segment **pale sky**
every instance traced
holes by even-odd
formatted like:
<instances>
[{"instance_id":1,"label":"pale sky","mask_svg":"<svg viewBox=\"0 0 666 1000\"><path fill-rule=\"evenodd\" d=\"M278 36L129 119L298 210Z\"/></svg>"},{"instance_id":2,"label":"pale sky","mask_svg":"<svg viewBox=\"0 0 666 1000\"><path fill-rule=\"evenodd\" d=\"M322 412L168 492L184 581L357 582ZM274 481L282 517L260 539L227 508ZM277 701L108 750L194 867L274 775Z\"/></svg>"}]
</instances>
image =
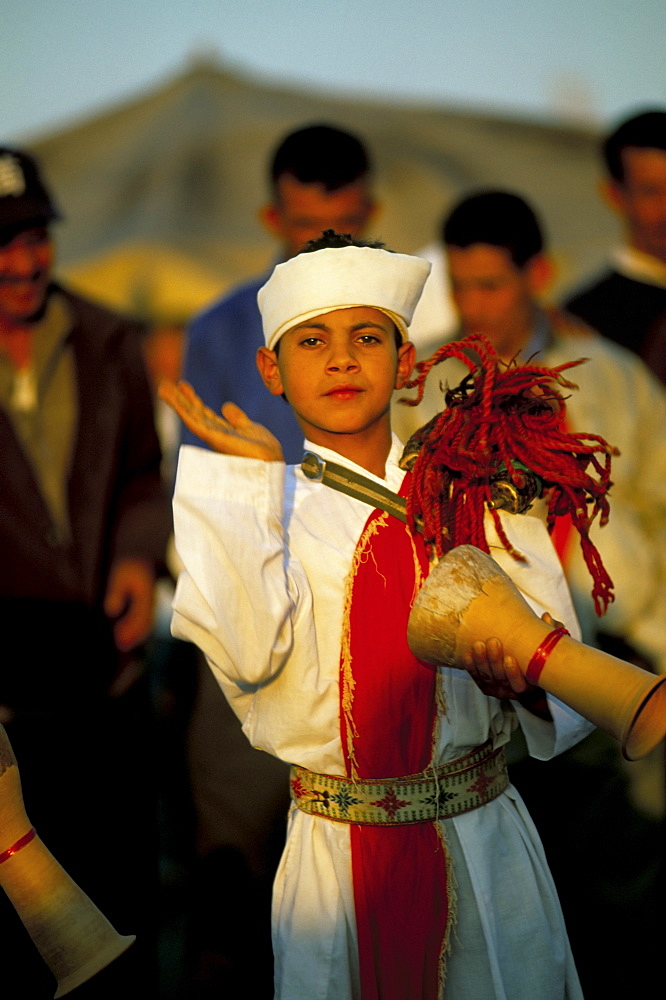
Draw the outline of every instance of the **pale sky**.
<instances>
[{"instance_id":1,"label":"pale sky","mask_svg":"<svg viewBox=\"0 0 666 1000\"><path fill-rule=\"evenodd\" d=\"M662 0L475 0L285 0L0 0L0 52L3 96L0 105L0 141L14 141L60 127L136 96L183 70L192 53L216 52L230 70L256 76L265 82L401 101L411 99L443 106L488 110L535 119L563 116L602 126L646 103L666 105L666 3Z\"/></svg>"}]
</instances>

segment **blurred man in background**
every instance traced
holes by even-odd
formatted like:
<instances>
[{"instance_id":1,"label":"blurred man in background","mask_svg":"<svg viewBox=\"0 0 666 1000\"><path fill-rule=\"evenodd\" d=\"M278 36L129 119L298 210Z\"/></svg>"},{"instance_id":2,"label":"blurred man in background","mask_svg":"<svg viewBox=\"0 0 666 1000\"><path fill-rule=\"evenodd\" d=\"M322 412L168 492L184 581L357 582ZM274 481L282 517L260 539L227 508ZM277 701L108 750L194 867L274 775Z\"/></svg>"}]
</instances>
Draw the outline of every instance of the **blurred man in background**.
<instances>
[{"instance_id":1,"label":"blurred man in background","mask_svg":"<svg viewBox=\"0 0 666 1000\"><path fill-rule=\"evenodd\" d=\"M626 243L614 253L610 266L601 276L570 296L565 307L605 336L639 354L661 379L666 383L666 110L649 110L623 121L603 142L603 155L607 176L603 189L605 200L621 220L625 231Z\"/></svg>"},{"instance_id":2,"label":"blurred man in background","mask_svg":"<svg viewBox=\"0 0 666 1000\"><path fill-rule=\"evenodd\" d=\"M486 191L462 199L448 215L441 228L453 298L461 322L455 337L481 332L488 337L504 362L525 362L531 357L549 366L585 357L590 360L572 371L570 377L580 388L567 399L567 419L572 431L599 434L621 450L613 465L612 519L606 528L593 527L594 538L616 587L616 598L602 626L605 631L627 641L662 670L666 670L666 640L662 635L661 589L666 575L666 440L662 432L666 421L666 392L645 365L632 353L599 336L575 318L543 304L554 268L545 249L542 228L532 208L520 196L504 191ZM599 626L590 596L589 574L577 546L561 531L557 537L586 641L595 643ZM440 377L436 367L428 380L424 402L414 409L395 404L397 432L405 438L443 406L440 378L451 379L445 365Z\"/></svg>"},{"instance_id":3,"label":"blurred man in background","mask_svg":"<svg viewBox=\"0 0 666 1000\"><path fill-rule=\"evenodd\" d=\"M146 750L151 716L140 650L152 627L154 586L170 531L170 513L160 477L160 453L141 350L142 327L74 295L52 279L54 248L50 228L59 213L33 159L20 150L0 148L0 561L0 617L6 652L0 670L0 715L18 759L28 815L52 853L121 932L138 934L137 945L82 990L82 997L146 997L155 986L154 909L157 880L156 828ZM51 997L53 981L5 898L1 909L3 980L18 985L15 997Z\"/></svg>"},{"instance_id":4,"label":"blurred man in background","mask_svg":"<svg viewBox=\"0 0 666 1000\"><path fill-rule=\"evenodd\" d=\"M352 134L328 125L311 125L289 133L276 149L270 165L270 201L260 209L261 222L278 242L277 260L285 260L296 254L306 242L330 228L357 237L362 235L376 209L371 189L371 165L363 143ZM281 398L272 397L267 393L256 368L255 355L263 340L256 295L270 271L231 291L194 320L189 328L183 376L216 413L224 402L231 399L271 430L281 441L287 462L301 461L303 438L290 409ZM183 433L183 442L202 446L186 428Z\"/></svg>"},{"instance_id":5,"label":"blurred man in background","mask_svg":"<svg viewBox=\"0 0 666 1000\"><path fill-rule=\"evenodd\" d=\"M564 374L579 387L566 394L567 430L599 435L621 450L613 460L610 523L601 529L594 525L591 534L615 585L616 599L602 623L596 617L591 597L591 578L567 521L560 519L552 536L564 567L586 642L650 669L666 671L666 640L663 633L663 611L666 588L666 390L637 356L596 333L575 318L543 304L553 271L539 222L532 208L518 195L503 191L486 191L463 198L448 214L441 229L451 289L460 324L453 339L480 332L490 340L503 361L553 366L584 357L588 361ZM663 746L625 772L617 743L599 731L571 751L546 764L521 757L520 746L513 745L512 779L524 796L541 834L561 899L584 994L590 1000L633 993L643 996L657 971L653 955L645 963L643 942L663 934L664 837ZM394 427L404 440L444 407L442 384L455 386L469 370L449 361L429 373L423 402L416 409L394 403ZM628 787L627 773L639 779Z\"/></svg>"}]
</instances>

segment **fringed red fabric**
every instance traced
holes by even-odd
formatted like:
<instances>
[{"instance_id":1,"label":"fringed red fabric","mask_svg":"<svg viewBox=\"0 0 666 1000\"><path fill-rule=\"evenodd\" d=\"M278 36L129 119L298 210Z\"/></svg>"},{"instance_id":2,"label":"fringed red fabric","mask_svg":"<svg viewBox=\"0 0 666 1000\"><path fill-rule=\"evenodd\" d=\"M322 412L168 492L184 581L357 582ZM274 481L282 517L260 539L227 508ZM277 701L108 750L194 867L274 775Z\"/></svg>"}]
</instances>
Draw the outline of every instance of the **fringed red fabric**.
<instances>
[{"instance_id":1,"label":"fringed red fabric","mask_svg":"<svg viewBox=\"0 0 666 1000\"><path fill-rule=\"evenodd\" d=\"M571 557L575 531L571 516L567 514L557 516L551 521L550 532L552 542L562 566L566 573ZM567 420L566 415L563 415L563 427L566 432L570 434L571 430Z\"/></svg>"},{"instance_id":2,"label":"fringed red fabric","mask_svg":"<svg viewBox=\"0 0 666 1000\"><path fill-rule=\"evenodd\" d=\"M491 478L501 472L521 490L527 473L540 478L547 501L550 531L559 517L568 516L579 535L583 555L593 580L592 594L599 616L613 599L612 582L588 533L596 517L603 526L609 517L610 459L618 451L597 435L567 432L564 424L565 402L562 390L576 388L562 373L586 360L581 359L551 368L535 365L503 364L489 341L483 335L474 335L445 345L418 366L419 374L407 387L419 387L416 399L404 401L416 405L423 397L424 381L433 366L452 356L465 363L471 373L445 396L446 408L420 432L420 450L413 469L413 484L406 502L409 524L422 523L427 546L439 557L458 544L472 544L488 553L483 522L491 497ZM491 511L500 540L517 560L522 555L512 549L503 531L498 513Z\"/></svg>"},{"instance_id":3,"label":"fringed red fabric","mask_svg":"<svg viewBox=\"0 0 666 1000\"><path fill-rule=\"evenodd\" d=\"M437 712L436 671L416 659L407 647L407 620L416 593L429 568L424 544L402 523L384 512L374 511L368 521L357 549L349 585L341 668L341 724L349 777L381 779L419 773L431 765ZM447 891L447 861L444 847L434 822L403 826L351 826L351 850L362 994L364 1000L438 1000L443 950L451 914ZM385 807L389 816L393 800L389 793Z\"/></svg>"}]
</instances>

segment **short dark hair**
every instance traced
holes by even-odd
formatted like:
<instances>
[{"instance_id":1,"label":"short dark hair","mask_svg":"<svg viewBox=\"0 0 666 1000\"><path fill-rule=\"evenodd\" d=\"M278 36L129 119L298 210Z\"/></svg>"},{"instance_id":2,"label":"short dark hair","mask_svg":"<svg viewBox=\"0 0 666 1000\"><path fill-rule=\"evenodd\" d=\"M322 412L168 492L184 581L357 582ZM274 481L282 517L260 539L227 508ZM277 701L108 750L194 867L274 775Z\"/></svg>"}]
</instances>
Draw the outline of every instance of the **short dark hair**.
<instances>
[{"instance_id":1,"label":"short dark hair","mask_svg":"<svg viewBox=\"0 0 666 1000\"><path fill-rule=\"evenodd\" d=\"M506 191L490 190L470 195L461 200L446 217L442 226L441 236L445 245L464 248L480 243L498 247L508 252L515 266L521 268L535 256L543 251L544 245L543 231L534 211L522 197Z\"/></svg>"},{"instance_id":2,"label":"short dark hair","mask_svg":"<svg viewBox=\"0 0 666 1000\"><path fill-rule=\"evenodd\" d=\"M625 178L624 165L622 155L623 151L630 147L645 149L654 149L666 151L666 109L648 109L623 121L607 136L602 146L602 153L609 176L618 183L622 183Z\"/></svg>"},{"instance_id":3,"label":"short dark hair","mask_svg":"<svg viewBox=\"0 0 666 1000\"><path fill-rule=\"evenodd\" d=\"M352 247L376 249L382 249L393 253L380 241L364 241L351 236L351 234L338 233L331 229L322 232L321 236L308 241L301 249L299 253L309 253L324 249L335 249L347 247Z\"/></svg>"},{"instance_id":4,"label":"short dark hair","mask_svg":"<svg viewBox=\"0 0 666 1000\"><path fill-rule=\"evenodd\" d=\"M280 178L288 174L303 184L318 183L328 192L338 190L365 178L371 171L370 159L362 142L351 133L326 124L314 124L299 129L289 134L280 144L274 154L270 170L271 182L275 191Z\"/></svg>"}]
</instances>

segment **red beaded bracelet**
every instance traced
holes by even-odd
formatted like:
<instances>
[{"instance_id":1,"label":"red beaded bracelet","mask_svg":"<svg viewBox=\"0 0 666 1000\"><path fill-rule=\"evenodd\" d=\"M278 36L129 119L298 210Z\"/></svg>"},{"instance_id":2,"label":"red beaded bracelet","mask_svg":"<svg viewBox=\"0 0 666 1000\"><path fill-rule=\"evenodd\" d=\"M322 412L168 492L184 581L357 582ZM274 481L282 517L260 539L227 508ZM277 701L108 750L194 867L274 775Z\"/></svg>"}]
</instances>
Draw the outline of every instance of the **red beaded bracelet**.
<instances>
[{"instance_id":1,"label":"red beaded bracelet","mask_svg":"<svg viewBox=\"0 0 666 1000\"><path fill-rule=\"evenodd\" d=\"M556 645L563 636L570 634L566 628L562 627L554 630L548 634L532 656L525 673L525 678L532 684L538 686L541 673L548 657Z\"/></svg>"},{"instance_id":2,"label":"red beaded bracelet","mask_svg":"<svg viewBox=\"0 0 666 1000\"><path fill-rule=\"evenodd\" d=\"M33 827L24 835L10 847L0 854L0 864L6 861L14 855L34 839L36 835L36 829Z\"/></svg>"}]
</instances>

